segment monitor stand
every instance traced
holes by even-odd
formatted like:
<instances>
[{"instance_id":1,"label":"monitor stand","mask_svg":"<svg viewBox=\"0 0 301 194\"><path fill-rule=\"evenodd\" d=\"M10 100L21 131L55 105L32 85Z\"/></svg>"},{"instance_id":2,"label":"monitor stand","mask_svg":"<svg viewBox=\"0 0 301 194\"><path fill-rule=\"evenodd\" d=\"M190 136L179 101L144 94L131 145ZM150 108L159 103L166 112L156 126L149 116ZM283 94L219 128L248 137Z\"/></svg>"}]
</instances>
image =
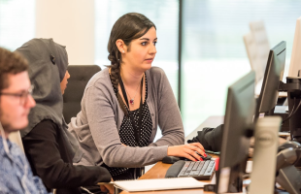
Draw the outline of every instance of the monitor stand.
<instances>
[{"instance_id":1,"label":"monitor stand","mask_svg":"<svg viewBox=\"0 0 301 194\"><path fill-rule=\"evenodd\" d=\"M276 178L277 183L278 183L287 191L291 194L298 194L300 193L301 183L301 178L300 173L296 168L295 166L291 165L279 169L279 170L277 174L279 175Z\"/></svg>"},{"instance_id":2,"label":"monitor stand","mask_svg":"<svg viewBox=\"0 0 301 194\"><path fill-rule=\"evenodd\" d=\"M248 194L256 194L260 193L269 194L273 194L274 192L275 181L276 167L276 159L278 144L278 132L280 128L281 124L281 118L276 116L268 116L263 118L258 119L256 124L255 131L255 140L253 160L253 165L251 175L251 182L248 188Z\"/></svg>"},{"instance_id":3,"label":"monitor stand","mask_svg":"<svg viewBox=\"0 0 301 194\"><path fill-rule=\"evenodd\" d=\"M299 122L299 119L301 115L301 106L300 108L301 102L300 104L301 98L301 78L299 77L287 77L287 79L286 84L281 82L279 86L279 91L286 91L288 94L288 96L289 114L293 113L289 120L285 122L289 122L289 130L291 134L291 140L301 143L301 122Z\"/></svg>"},{"instance_id":4,"label":"monitor stand","mask_svg":"<svg viewBox=\"0 0 301 194\"><path fill-rule=\"evenodd\" d=\"M216 173L217 186L215 186L215 192L218 193L238 193L243 191L243 174L245 171L246 165L246 161L248 160L244 160L244 161L230 168L231 167L227 167L223 169L219 169Z\"/></svg>"}]
</instances>

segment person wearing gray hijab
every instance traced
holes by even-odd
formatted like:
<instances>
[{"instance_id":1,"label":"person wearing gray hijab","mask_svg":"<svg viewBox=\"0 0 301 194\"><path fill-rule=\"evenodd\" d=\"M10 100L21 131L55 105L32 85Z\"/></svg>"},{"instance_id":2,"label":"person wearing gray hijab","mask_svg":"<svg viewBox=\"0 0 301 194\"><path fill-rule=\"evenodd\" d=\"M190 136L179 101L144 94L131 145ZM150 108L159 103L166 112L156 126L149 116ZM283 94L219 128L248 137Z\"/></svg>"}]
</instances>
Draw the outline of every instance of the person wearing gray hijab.
<instances>
[{"instance_id":1,"label":"person wearing gray hijab","mask_svg":"<svg viewBox=\"0 0 301 194\"><path fill-rule=\"evenodd\" d=\"M49 191L53 189L57 189L57 194L71 194L81 193L80 186L93 186L100 182L110 182L111 176L109 172L105 168L96 166L75 166L71 163L79 161L82 157L82 153L77 140L68 132L67 127L62 115L63 103L62 95L67 84L67 80L70 76L67 70L68 62L68 57L64 46L57 44L51 39L32 39L24 44L16 50L28 60L29 64L29 76L34 87L32 96L36 102L36 106L31 111L29 115L29 123L27 128L21 132L23 142L26 155L28 159L34 174L39 176Z\"/></svg>"}]
</instances>

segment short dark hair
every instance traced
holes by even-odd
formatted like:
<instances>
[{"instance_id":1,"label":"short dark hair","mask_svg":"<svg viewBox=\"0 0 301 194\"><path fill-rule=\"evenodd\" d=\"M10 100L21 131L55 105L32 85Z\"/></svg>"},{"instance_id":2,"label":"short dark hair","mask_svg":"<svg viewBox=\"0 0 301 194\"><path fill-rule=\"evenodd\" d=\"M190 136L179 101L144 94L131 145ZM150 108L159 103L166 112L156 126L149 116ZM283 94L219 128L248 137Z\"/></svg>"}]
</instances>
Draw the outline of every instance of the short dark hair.
<instances>
[{"instance_id":1,"label":"short dark hair","mask_svg":"<svg viewBox=\"0 0 301 194\"><path fill-rule=\"evenodd\" d=\"M12 52L6 49L0 47L0 91L8 87L9 87L8 79L7 78L8 74L17 74L28 70L28 63L26 59L19 54L15 52Z\"/></svg>"}]
</instances>

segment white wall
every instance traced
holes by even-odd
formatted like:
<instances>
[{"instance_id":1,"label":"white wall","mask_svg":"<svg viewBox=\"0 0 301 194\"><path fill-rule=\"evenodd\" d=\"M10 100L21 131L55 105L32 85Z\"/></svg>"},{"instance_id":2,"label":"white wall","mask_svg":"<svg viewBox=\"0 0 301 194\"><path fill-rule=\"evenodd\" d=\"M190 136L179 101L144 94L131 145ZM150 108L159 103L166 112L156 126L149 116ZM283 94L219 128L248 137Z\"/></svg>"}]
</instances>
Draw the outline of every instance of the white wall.
<instances>
[{"instance_id":1,"label":"white wall","mask_svg":"<svg viewBox=\"0 0 301 194\"><path fill-rule=\"evenodd\" d=\"M36 0L36 38L53 38L55 42L66 46L69 58L69 64L79 64L83 65L88 64L94 64L94 56L95 52L94 39L95 39L94 34L95 33L94 26L94 0Z\"/></svg>"}]
</instances>

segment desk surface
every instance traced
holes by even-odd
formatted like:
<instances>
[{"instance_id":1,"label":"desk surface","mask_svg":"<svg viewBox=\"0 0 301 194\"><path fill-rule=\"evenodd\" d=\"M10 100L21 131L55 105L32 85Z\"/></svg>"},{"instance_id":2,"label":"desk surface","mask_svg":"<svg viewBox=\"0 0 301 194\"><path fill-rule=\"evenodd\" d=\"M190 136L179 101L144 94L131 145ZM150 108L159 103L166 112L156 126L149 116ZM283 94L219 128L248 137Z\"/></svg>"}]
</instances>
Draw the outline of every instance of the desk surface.
<instances>
[{"instance_id":1,"label":"desk surface","mask_svg":"<svg viewBox=\"0 0 301 194\"><path fill-rule=\"evenodd\" d=\"M140 179L149 179L164 178L167 171L171 164L165 164L161 162L158 162L147 172L142 176L141 175ZM188 139L190 139L197 135L197 131L201 130L205 127L215 127L223 123L223 116L212 116L208 118L198 127L185 138L185 142ZM213 192L205 192L201 189L185 189L181 190L169 190L163 191L143 192L134 192L134 194L151 194L155 193L164 194L181 194L185 193L186 194L210 194ZM211 181L207 181L205 182L212 183L216 180L214 176ZM129 192L124 191L120 193L123 194L129 194Z\"/></svg>"},{"instance_id":2,"label":"desk surface","mask_svg":"<svg viewBox=\"0 0 301 194\"><path fill-rule=\"evenodd\" d=\"M158 162L146 173L139 179L149 179L164 178L167 171L171 164L165 164L161 162ZM205 192L201 189L183 189L181 190L175 190L157 191L139 192L132 192L130 193L139 194L151 194L155 193L164 194L184 194L182 193L189 194L210 194L213 192ZM215 177L213 177L211 181L205 181L209 183L215 181ZM129 192L124 191L120 193L123 194L129 194Z\"/></svg>"}]
</instances>

